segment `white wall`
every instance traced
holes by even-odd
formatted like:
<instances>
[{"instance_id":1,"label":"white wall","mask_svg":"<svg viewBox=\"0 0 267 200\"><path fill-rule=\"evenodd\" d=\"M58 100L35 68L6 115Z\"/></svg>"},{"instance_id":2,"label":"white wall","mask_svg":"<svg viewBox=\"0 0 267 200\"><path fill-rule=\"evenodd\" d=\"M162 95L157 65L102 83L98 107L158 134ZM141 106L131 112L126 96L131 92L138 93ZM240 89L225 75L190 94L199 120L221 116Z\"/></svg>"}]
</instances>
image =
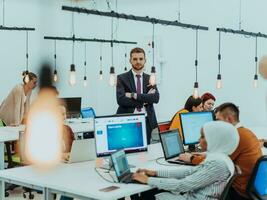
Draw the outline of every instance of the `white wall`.
<instances>
[{"instance_id":1,"label":"white wall","mask_svg":"<svg viewBox=\"0 0 267 200\"><path fill-rule=\"evenodd\" d=\"M208 26L210 31L199 31L199 81L201 93L209 91L217 97L217 105L226 101L231 101L239 105L241 112L241 119L245 125L263 125L266 121L266 107L265 103L266 83L260 78L259 88L255 89L251 86L254 74L254 48L255 39L237 35L227 34L222 34L222 67L223 87L220 91L215 89L215 84L217 72L218 34L215 27L224 27L238 29L239 0L181 0L181 16L182 22ZM156 66L160 76L160 83L159 88L161 96L160 103L155 107L159 120L169 120L176 111L183 106L185 101L192 91L194 82L195 32L189 29L156 25ZM106 0L97 0L95 5L92 1L82 1L75 3L69 1L39 0L8 0L6 4L6 25L28 26L37 28L35 32L30 33L30 70L38 73L38 68L43 60L49 60L53 63L53 42L43 39L43 35L52 36L71 36L71 13L60 9L62 5L74 5L107 11ZM58 66L60 81L57 86L60 91L61 96L83 96L83 106L94 106L98 115L115 113L117 108L115 96L115 89L107 85L107 81L110 64L110 48L108 44L103 44L103 66L105 81L98 81L100 43L87 43L87 60L89 85L86 89L82 86L84 45L76 42L75 49L75 63L79 80L76 86L72 87L68 85L68 73L71 62L71 42L57 42ZM1 31L0 36L0 64L1 68L0 91L0 101L4 99L13 86L21 81L21 73L25 65L25 32L7 32ZM148 16L170 20L177 20L178 0L163 1L157 0L133 1L129 0L118 0L118 12L143 16ZM151 64L151 55L147 44L151 41L152 25L147 23L121 20L114 20L114 26L117 30L115 34L115 39L122 40L137 41L139 45L147 50L147 72L149 72ZM110 18L81 14L75 14L75 35L78 37L110 39ZM265 10L267 4L266 0L247 0L242 3L242 28L249 31L267 33L267 28L263 20L267 18ZM124 64L124 53L125 45L115 45L114 52L114 63L117 73L123 72ZM263 39L258 39L259 46L258 51L260 57L266 53L267 41ZM115 11L115 0L110 5ZM161 69L159 61L165 61ZM128 51L136 45L127 46Z\"/></svg>"}]
</instances>

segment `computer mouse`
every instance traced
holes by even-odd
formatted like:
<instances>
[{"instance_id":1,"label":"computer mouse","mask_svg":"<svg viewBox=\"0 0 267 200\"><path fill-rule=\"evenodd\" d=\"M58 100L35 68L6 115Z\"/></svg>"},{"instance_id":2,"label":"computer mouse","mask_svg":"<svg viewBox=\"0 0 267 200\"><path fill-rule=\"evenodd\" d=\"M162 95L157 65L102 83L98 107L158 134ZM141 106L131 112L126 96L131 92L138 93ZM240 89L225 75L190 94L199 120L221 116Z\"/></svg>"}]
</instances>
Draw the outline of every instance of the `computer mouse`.
<instances>
[{"instance_id":1,"label":"computer mouse","mask_svg":"<svg viewBox=\"0 0 267 200\"><path fill-rule=\"evenodd\" d=\"M266 149L267 148L267 141L263 143L263 145Z\"/></svg>"}]
</instances>

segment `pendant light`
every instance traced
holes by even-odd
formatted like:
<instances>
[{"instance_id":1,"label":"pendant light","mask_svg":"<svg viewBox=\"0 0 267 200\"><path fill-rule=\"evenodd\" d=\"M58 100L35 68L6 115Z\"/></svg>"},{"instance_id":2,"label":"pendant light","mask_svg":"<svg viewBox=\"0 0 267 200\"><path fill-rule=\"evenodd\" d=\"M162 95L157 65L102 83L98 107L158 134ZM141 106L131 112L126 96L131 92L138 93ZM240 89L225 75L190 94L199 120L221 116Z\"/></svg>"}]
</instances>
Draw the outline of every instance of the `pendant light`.
<instances>
[{"instance_id":1,"label":"pendant light","mask_svg":"<svg viewBox=\"0 0 267 200\"><path fill-rule=\"evenodd\" d=\"M84 50L84 72L83 83L84 87L87 87L87 72L86 68L87 62L86 63L87 59L87 50L86 43L85 41Z\"/></svg>"},{"instance_id":2,"label":"pendant light","mask_svg":"<svg viewBox=\"0 0 267 200\"><path fill-rule=\"evenodd\" d=\"M152 62L153 64L151 68L151 72L149 82L149 84L153 86L154 85L156 85L156 75L155 60L155 50L154 52L155 44L155 24L153 23L152 39Z\"/></svg>"},{"instance_id":3,"label":"pendant light","mask_svg":"<svg viewBox=\"0 0 267 200\"><path fill-rule=\"evenodd\" d=\"M57 82L58 80L57 66L57 62L56 47L56 39L54 42L54 66L55 70L54 68L53 78L54 82Z\"/></svg>"},{"instance_id":4,"label":"pendant light","mask_svg":"<svg viewBox=\"0 0 267 200\"><path fill-rule=\"evenodd\" d=\"M221 78L222 80L221 73L221 31L219 31L219 46L218 61L218 71L216 84L216 88L219 89L222 87L222 82Z\"/></svg>"},{"instance_id":5,"label":"pendant light","mask_svg":"<svg viewBox=\"0 0 267 200\"><path fill-rule=\"evenodd\" d=\"M72 64L70 66L69 80L69 84L72 86L74 86L76 83L76 73L74 61L74 41L73 39L72 48ZM74 35L73 36L74 38Z\"/></svg>"},{"instance_id":6,"label":"pendant light","mask_svg":"<svg viewBox=\"0 0 267 200\"><path fill-rule=\"evenodd\" d=\"M124 71L127 71L127 47L125 44L125 49L124 62Z\"/></svg>"},{"instance_id":7,"label":"pendant light","mask_svg":"<svg viewBox=\"0 0 267 200\"><path fill-rule=\"evenodd\" d=\"M29 81L29 77L28 62L29 57L28 50L28 31L26 31L26 70L24 74L24 79L25 83L28 83Z\"/></svg>"},{"instance_id":8,"label":"pendant light","mask_svg":"<svg viewBox=\"0 0 267 200\"><path fill-rule=\"evenodd\" d=\"M72 13L72 32L73 36L72 49L72 64L70 66L69 80L69 84L72 86L74 86L76 83L76 73L74 61L74 57L75 53L74 55L75 45L74 47L75 41L74 26L74 13Z\"/></svg>"},{"instance_id":9,"label":"pendant light","mask_svg":"<svg viewBox=\"0 0 267 200\"><path fill-rule=\"evenodd\" d=\"M255 38L255 73L253 83L254 88L257 88L258 86L258 61L257 50L258 46L257 41L257 35Z\"/></svg>"},{"instance_id":10,"label":"pendant light","mask_svg":"<svg viewBox=\"0 0 267 200\"><path fill-rule=\"evenodd\" d=\"M194 84L193 96L194 98L198 98L199 96L198 87L199 89L198 78L198 70L197 72L198 68L197 70L198 64L198 29L196 29L196 51L195 66L195 79L196 77Z\"/></svg>"},{"instance_id":11,"label":"pendant light","mask_svg":"<svg viewBox=\"0 0 267 200\"><path fill-rule=\"evenodd\" d=\"M102 71L103 64L102 66L103 62L102 64L102 57L103 59L102 54L102 44L101 42L100 49L100 58L99 56L100 64L99 78L100 81L104 80L103 79L103 69Z\"/></svg>"},{"instance_id":12,"label":"pendant light","mask_svg":"<svg viewBox=\"0 0 267 200\"><path fill-rule=\"evenodd\" d=\"M113 45L113 18L112 16L111 23L111 62L112 64L110 68L109 84L109 85L113 87L116 86L116 76L114 64L114 56L113 52L114 54L113 50L114 52Z\"/></svg>"}]
</instances>

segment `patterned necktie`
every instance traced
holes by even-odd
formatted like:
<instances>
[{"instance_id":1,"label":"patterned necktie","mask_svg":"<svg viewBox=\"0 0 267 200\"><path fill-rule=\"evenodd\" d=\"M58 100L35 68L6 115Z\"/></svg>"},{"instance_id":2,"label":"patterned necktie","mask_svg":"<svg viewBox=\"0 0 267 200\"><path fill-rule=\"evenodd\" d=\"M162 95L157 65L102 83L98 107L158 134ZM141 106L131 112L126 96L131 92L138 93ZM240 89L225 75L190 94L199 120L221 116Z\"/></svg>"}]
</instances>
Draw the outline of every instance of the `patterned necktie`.
<instances>
[{"instance_id":1,"label":"patterned necktie","mask_svg":"<svg viewBox=\"0 0 267 200\"><path fill-rule=\"evenodd\" d=\"M137 93L137 94L141 94L141 75L138 74L136 75L137 79L137 86L136 84L137 88L136 87L137 91L136 89ZM141 108L137 108L137 111L140 112L141 110Z\"/></svg>"}]
</instances>

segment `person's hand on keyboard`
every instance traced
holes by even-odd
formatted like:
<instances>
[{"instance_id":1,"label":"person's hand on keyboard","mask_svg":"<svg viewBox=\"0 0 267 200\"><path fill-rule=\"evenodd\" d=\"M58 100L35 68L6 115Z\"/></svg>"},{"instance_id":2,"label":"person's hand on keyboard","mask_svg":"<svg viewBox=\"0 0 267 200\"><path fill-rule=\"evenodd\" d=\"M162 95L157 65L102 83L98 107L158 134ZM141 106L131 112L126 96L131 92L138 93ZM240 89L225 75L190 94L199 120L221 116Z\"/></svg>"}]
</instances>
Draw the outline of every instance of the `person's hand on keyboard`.
<instances>
[{"instance_id":1,"label":"person's hand on keyboard","mask_svg":"<svg viewBox=\"0 0 267 200\"><path fill-rule=\"evenodd\" d=\"M148 176L143 173L134 173L132 176L132 180L138 181L138 182L142 183L147 184L148 180Z\"/></svg>"},{"instance_id":2,"label":"person's hand on keyboard","mask_svg":"<svg viewBox=\"0 0 267 200\"><path fill-rule=\"evenodd\" d=\"M135 172L139 173L144 174L148 176L153 176L153 177L157 175L156 172L156 171L145 169L139 169Z\"/></svg>"},{"instance_id":3,"label":"person's hand on keyboard","mask_svg":"<svg viewBox=\"0 0 267 200\"><path fill-rule=\"evenodd\" d=\"M192 154L190 153L182 153L184 154L180 154L178 159L185 162L191 162Z\"/></svg>"}]
</instances>

